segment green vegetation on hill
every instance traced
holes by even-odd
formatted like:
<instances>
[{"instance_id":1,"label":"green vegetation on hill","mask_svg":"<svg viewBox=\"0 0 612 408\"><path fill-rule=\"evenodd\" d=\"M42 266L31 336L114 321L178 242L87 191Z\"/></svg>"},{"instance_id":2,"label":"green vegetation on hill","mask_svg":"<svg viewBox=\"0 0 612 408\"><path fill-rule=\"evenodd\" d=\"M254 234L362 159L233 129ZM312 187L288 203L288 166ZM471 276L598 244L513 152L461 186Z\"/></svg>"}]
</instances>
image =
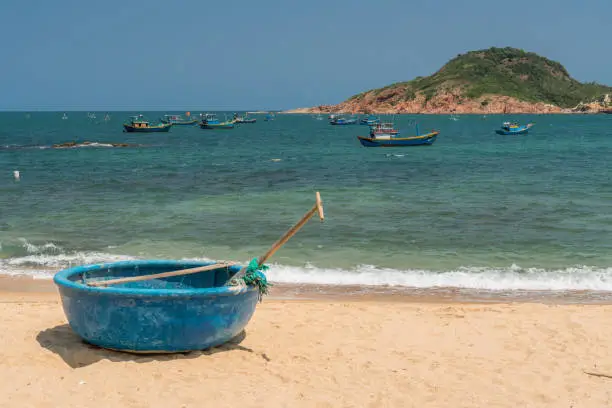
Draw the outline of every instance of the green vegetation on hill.
<instances>
[{"instance_id":1,"label":"green vegetation on hill","mask_svg":"<svg viewBox=\"0 0 612 408\"><path fill-rule=\"evenodd\" d=\"M398 83L382 88L362 93L351 98L351 100L362 99L367 93L381 96L395 94L394 102L397 102L397 93L401 92L400 100L413 100L420 92L428 100L442 90L460 89L463 96L469 99L476 99L484 95L491 94L509 96L528 102L543 102L566 108L573 107L582 101L592 100L605 93L612 93L612 88L595 83L582 83L572 78L561 64L533 53L514 48L506 47L475 51L459 55L450 61L436 73L427 77L418 77L411 81Z\"/></svg>"}]
</instances>

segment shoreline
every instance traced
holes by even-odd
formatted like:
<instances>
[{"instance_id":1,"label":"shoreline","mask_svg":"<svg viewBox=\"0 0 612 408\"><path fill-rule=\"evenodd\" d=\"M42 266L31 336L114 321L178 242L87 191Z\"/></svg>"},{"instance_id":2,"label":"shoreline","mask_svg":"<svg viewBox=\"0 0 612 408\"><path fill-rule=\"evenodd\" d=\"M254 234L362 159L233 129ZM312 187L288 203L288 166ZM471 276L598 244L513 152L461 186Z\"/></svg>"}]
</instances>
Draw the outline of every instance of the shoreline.
<instances>
[{"instance_id":1,"label":"shoreline","mask_svg":"<svg viewBox=\"0 0 612 408\"><path fill-rule=\"evenodd\" d=\"M501 291L471 289L448 287L417 288L390 286L336 285L298 284L276 283L272 282L269 295L264 298L273 301L305 301L328 302L332 301L353 302L450 304L528 304L526 303L549 305L612 305L612 292L584 290L560 291L513 290ZM41 295L47 296L54 295L59 301L59 293L51 278L35 278L27 276L0 276L0 295L16 295L34 297Z\"/></svg>"}]
</instances>

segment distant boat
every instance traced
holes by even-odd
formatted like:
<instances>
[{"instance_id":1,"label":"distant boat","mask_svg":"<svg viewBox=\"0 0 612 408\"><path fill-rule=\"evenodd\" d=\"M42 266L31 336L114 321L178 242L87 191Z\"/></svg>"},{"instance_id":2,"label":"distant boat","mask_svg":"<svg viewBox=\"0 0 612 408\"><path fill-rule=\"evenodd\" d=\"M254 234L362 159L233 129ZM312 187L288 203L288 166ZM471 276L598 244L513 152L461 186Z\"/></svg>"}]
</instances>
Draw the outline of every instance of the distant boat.
<instances>
[{"instance_id":1,"label":"distant boat","mask_svg":"<svg viewBox=\"0 0 612 408\"><path fill-rule=\"evenodd\" d=\"M434 143L440 131L433 131L427 134L419 135L418 126L416 131L417 135L408 137L400 137L400 133L399 130L395 129L392 123L383 123L371 127L369 137L362 136L358 136L358 139L364 147L404 147L411 146L430 145Z\"/></svg>"},{"instance_id":2,"label":"distant boat","mask_svg":"<svg viewBox=\"0 0 612 408\"><path fill-rule=\"evenodd\" d=\"M90 119L96 119L96 117L95 113L89 113L88 111L87 116Z\"/></svg>"},{"instance_id":3,"label":"distant boat","mask_svg":"<svg viewBox=\"0 0 612 408\"><path fill-rule=\"evenodd\" d=\"M199 126L203 129L234 129L234 121L228 121L220 122L215 114L206 114Z\"/></svg>"},{"instance_id":4,"label":"distant boat","mask_svg":"<svg viewBox=\"0 0 612 408\"><path fill-rule=\"evenodd\" d=\"M106 122L110 121L110 115L107 113L104 118L104 122Z\"/></svg>"},{"instance_id":5,"label":"distant boat","mask_svg":"<svg viewBox=\"0 0 612 408\"><path fill-rule=\"evenodd\" d=\"M123 126L126 132L144 133L159 132L168 132L172 126L171 124L167 124L161 123L157 125L151 125L149 121L144 120L143 115L139 115L135 116L132 116L129 123L124 123Z\"/></svg>"},{"instance_id":6,"label":"distant boat","mask_svg":"<svg viewBox=\"0 0 612 408\"><path fill-rule=\"evenodd\" d=\"M320 114L319 114L314 117L315 119L320 121L324 119L322 115Z\"/></svg>"},{"instance_id":7,"label":"distant boat","mask_svg":"<svg viewBox=\"0 0 612 408\"><path fill-rule=\"evenodd\" d=\"M65 112L62 117L62 120L67 120L68 118L68 117Z\"/></svg>"},{"instance_id":8,"label":"distant boat","mask_svg":"<svg viewBox=\"0 0 612 408\"><path fill-rule=\"evenodd\" d=\"M526 134L533 125L532 123L525 125L519 125L515 123L505 122L501 125L501 129L496 129L496 133L500 135L515 135Z\"/></svg>"},{"instance_id":9,"label":"distant boat","mask_svg":"<svg viewBox=\"0 0 612 408\"><path fill-rule=\"evenodd\" d=\"M330 122L331 125L352 125L357 123L357 119L356 118L346 119L343 117L334 117Z\"/></svg>"},{"instance_id":10,"label":"distant boat","mask_svg":"<svg viewBox=\"0 0 612 408\"><path fill-rule=\"evenodd\" d=\"M378 117L374 116L370 116L363 118L360 121L361 126L362 125L366 125L370 126L375 125L380 123L380 119Z\"/></svg>"},{"instance_id":11,"label":"distant boat","mask_svg":"<svg viewBox=\"0 0 612 408\"><path fill-rule=\"evenodd\" d=\"M164 115L160 120L162 123L176 125L193 125L197 123L197 119L186 119L184 118L180 115Z\"/></svg>"},{"instance_id":12,"label":"distant boat","mask_svg":"<svg viewBox=\"0 0 612 408\"><path fill-rule=\"evenodd\" d=\"M267 121L273 121L275 117L274 114L270 113L266 114L266 115L264 120Z\"/></svg>"},{"instance_id":13,"label":"distant boat","mask_svg":"<svg viewBox=\"0 0 612 408\"><path fill-rule=\"evenodd\" d=\"M235 123L242 124L249 124L256 123L257 119L255 118L248 118L248 114L245 114L245 115L241 117L234 113L233 119Z\"/></svg>"},{"instance_id":14,"label":"distant boat","mask_svg":"<svg viewBox=\"0 0 612 408\"><path fill-rule=\"evenodd\" d=\"M451 114L449 120L456 121L460 120L459 119L457 115Z\"/></svg>"}]
</instances>

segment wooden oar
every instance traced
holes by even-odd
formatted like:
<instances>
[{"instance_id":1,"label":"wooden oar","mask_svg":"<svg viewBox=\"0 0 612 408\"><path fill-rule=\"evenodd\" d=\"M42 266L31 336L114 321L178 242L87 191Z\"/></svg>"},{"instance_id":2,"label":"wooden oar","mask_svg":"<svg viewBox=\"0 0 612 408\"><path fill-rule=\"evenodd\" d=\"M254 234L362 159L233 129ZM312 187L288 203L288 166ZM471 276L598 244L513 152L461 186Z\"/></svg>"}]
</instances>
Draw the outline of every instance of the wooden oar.
<instances>
[{"instance_id":1,"label":"wooden oar","mask_svg":"<svg viewBox=\"0 0 612 408\"><path fill-rule=\"evenodd\" d=\"M294 235L295 235L317 212L321 221L324 221L324 213L321 198L319 192L316 192L316 204L292 227L280 238L278 239L264 255L258 258L258 267L260 267L283 245ZM233 280L241 278L246 272L248 265L243 267L240 271L233 276L231 276L226 284L227 285Z\"/></svg>"},{"instance_id":2,"label":"wooden oar","mask_svg":"<svg viewBox=\"0 0 612 408\"><path fill-rule=\"evenodd\" d=\"M228 267L235 263L217 263L210 265L167 272L145 275L112 279L108 280L100 280L91 282L87 282L87 285L92 286L104 286L123 283L142 281L153 279L170 277L190 274L207 271Z\"/></svg>"}]
</instances>

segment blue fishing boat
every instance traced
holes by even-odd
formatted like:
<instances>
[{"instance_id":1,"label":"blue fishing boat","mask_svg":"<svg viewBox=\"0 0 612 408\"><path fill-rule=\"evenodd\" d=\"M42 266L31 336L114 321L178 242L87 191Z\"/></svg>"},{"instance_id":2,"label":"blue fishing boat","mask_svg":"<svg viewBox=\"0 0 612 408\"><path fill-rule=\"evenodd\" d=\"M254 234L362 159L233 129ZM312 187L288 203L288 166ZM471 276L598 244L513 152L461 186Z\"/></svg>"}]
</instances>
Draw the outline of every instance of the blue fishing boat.
<instances>
[{"instance_id":1,"label":"blue fishing boat","mask_svg":"<svg viewBox=\"0 0 612 408\"><path fill-rule=\"evenodd\" d=\"M168 132L173 125L170 124L161 123L156 125L152 125L149 121L145 120L142 114L136 116L132 116L130 122L123 124L124 131L132 133L132 132L139 133L164 132Z\"/></svg>"},{"instance_id":2,"label":"blue fishing boat","mask_svg":"<svg viewBox=\"0 0 612 408\"><path fill-rule=\"evenodd\" d=\"M529 130L533 125L532 123L525 125L518 125L517 123L505 122L501 125L501 129L496 129L496 133L500 135L514 135L527 134Z\"/></svg>"},{"instance_id":3,"label":"blue fishing boat","mask_svg":"<svg viewBox=\"0 0 612 408\"><path fill-rule=\"evenodd\" d=\"M349 119L347 119L343 117L334 117L330 122L331 125L352 125L357 123L357 119L353 118Z\"/></svg>"},{"instance_id":4,"label":"blue fishing boat","mask_svg":"<svg viewBox=\"0 0 612 408\"><path fill-rule=\"evenodd\" d=\"M159 120L163 123L175 125L193 125L197 123L197 121L198 120L189 118L187 119L184 118L180 115L163 115L165 116ZM187 117L190 117L189 111L188 113Z\"/></svg>"},{"instance_id":5,"label":"blue fishing boat","mask_svg":"<svg viewBox=\"0 0 612 408\"><path fill-rule=\"evenodd\" d=\"M249 124L256 123L256 118L249 118L247 113L243 116L239 116L235 113L234 112L233 120L235 123L242 124Z\"/></svg>"},{"instance_id":6,"label":"blue fishing boat","mask_svg":"<svg viewBox=\"0 0 612 408\"><path fill-rule=\"evenodd\" d=\"M104 348L141 353L182 352L205 349L225 343L241 333L253 315L260 295L256 285L229 286L223 285L231 276L240 270L239 266L220 267L210 270L186 275L122 283L106 286L92 286L91 283L117 278L133 277L166 271L181 270L215 264L210 262L138 260L75 267L58 272L53 279L58 287L64 311L71 328L87 342Z\"/></svg>"},{"instance_id":7,"label":"blue fishing boat","mask_svg":"<svg viewBox=\"0 0 612 408\"><path fill-rule=\"evenodd\" d=\"M235 122L233 121L228 121L220 122L215 114L206 114L200 125L201 129L233 129Z\"/></svg>"},{"instance_id":8,"label":"blue fishing boat","mask_svg":"<svg viewBox=\"0 0 612 408\"><path fill-rule=\"evenodd\" d=\"M370 116L363 118L360 121L361 126L362 125L366 125L370 126L375 125L380 123L380 119L378 117L374 116Z\"/></svg>"},{"instance_id":9,"label":"blue fishing boat","mask_svg":"<svg viewBox=\"0 0 612 408\"><path fill-rule=\"evenodd\" d=\"M270 113L266 114L266 115L264 120L267 121L273 121L275 119L275 115L273 113Z\"/></svg>"},{"instance_id":10,"label":"blue fishing boat","mask_svg":"<svg viewBox=\"0 0 612 408\"><path fill-rule=\"evenodd\" d=\"M417 136L401 137L399 130L395 129L392 123L383 123L371 127L370 133L368 137L364 136L358 136L358 139L364 147L402 147L413 146L430 145L434 143L440 131L434 131L420 136L417 125Z\"/></svg>"}]
</instances>

